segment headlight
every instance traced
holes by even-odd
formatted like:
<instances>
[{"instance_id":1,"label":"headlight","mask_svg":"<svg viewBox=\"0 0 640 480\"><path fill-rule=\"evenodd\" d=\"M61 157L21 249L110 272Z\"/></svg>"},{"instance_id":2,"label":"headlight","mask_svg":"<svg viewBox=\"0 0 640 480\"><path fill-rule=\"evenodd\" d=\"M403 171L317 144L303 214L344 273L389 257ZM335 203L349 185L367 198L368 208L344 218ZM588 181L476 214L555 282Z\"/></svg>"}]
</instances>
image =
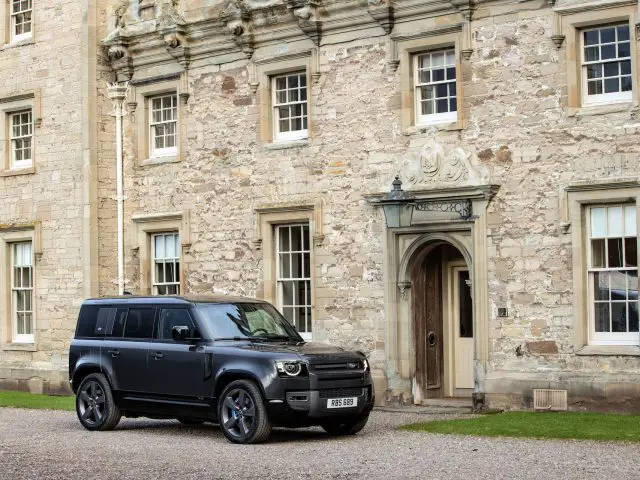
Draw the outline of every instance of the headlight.
<instances>
[{"instance_id":1,"label":"headlight","mask_svg":"<svg viewBox=\"0 0 640 480\"><path fill-rule=\"evenodd\" d=\"M301 375L304 369L304 363L297 361L277 361L276 364L277 369L280 374L285 374L285 375L293 377Z\"/></svg>"}]
</instances>

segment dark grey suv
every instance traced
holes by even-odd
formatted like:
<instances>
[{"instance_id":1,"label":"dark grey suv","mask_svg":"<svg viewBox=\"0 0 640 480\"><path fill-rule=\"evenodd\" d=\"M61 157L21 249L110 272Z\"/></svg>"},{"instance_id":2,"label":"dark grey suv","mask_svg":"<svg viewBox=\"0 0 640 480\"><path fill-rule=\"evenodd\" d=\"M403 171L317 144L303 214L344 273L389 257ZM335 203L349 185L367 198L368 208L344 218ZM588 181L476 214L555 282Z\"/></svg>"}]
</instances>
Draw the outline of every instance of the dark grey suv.
<instances>
[{"instance_id":1,"label":"dark grey suv","mask_svg":"<svg viewBox=\"0 0 640 480\"><path fill-rule=\"evenodd\" d=\"M88 430L107 430L115 427L123 415L128 417L175 418L186 424L196 424L208 421L219 423L224 434L231 442L250 443L266 441L273 425L288 427L319 425L332 435L355 434L364 427L374 403L374 390L366 355L319 343L306 343L284 317L270 303L246 298L220 297L124 297L87 300L82 306L69 356L69 377L76 399L76 408L79 420Z\"/></svg>"}]
</instances>

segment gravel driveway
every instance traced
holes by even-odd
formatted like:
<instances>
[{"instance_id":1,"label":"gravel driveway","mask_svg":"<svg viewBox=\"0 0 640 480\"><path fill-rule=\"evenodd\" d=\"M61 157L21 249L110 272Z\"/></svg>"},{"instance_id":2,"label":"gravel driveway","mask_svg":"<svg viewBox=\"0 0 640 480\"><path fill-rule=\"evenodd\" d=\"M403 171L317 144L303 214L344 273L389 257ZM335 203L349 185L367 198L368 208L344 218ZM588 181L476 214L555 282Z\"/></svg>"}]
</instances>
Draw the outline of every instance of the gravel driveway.
<instances>
[{"instance_id":1,"label":"gravel driveway","mask_svg":"<svg viewBox=\"0 0 640 480\"><path fill-rule=\"evenodd\" d=\"M249 446L229 444L216 426L185 427L175 421L123 420L115 431L94 433L83 430L73 412L0 409L0 479L150 479L161 478L205 480L222 478L353 479L359 478L384 479L418 478L467 479L588 479L640 479L640 469L637 464L638 445L567 441L548 441L477 438L402 432L394 430L397 425L438 418L434 415L374 411L366 428L357 436L345 438L330 438L321 429L275 430L269 444Z\"/></svg>"}]
</instances>

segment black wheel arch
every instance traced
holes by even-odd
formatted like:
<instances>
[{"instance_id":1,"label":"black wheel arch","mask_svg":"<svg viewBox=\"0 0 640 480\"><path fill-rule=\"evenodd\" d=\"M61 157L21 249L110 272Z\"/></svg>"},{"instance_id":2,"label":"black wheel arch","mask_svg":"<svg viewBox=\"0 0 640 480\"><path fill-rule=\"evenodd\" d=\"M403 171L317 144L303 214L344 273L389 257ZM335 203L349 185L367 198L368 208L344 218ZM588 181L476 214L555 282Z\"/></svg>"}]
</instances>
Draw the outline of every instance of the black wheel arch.
<instances>
[{"instance_id":1,"label":"black wheel arch","mask_svg":"<svg viewBox=\"0 0 640 480\"><path fill-rule=\"evenodd\" d=\"M263 385L259 378L250 372L238 370L229 371L228 370L220 374L220 375L216 380L213 396L217 412L217 407L218 399L227 385L236 380L249 380L256 384L261 394L263 401L266 399L266 393Z\"/></svg>"},{"instance_id":2,"label":"black wheel arch","mask_svg":"<svg viewBox=\"0 0 640 480\"><path fill-rule=\"evenodd\" d=\"M109 387L113 390L113 383L109 373L98 365L92 364L86 364L78 367L74 372L71 385L73 393L76 394L78 389L84 378L91 374L96 373L100 373L104 375L109 383Z\"/></svg>"}]
</instances>

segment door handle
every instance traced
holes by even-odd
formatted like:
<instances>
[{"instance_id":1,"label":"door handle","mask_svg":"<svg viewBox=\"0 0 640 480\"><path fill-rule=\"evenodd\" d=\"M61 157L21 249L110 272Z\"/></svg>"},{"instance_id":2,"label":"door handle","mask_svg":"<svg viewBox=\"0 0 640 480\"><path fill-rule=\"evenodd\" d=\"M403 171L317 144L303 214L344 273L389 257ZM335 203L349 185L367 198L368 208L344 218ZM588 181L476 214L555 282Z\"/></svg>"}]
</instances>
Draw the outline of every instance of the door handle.
<instances>
[{"instance_id":1,"label":"door handle","mask_svg":"<svg viewBox=\"0 0 640 480\"><path fill-rule=\"evenodd\" d=\"M164 354L160 352L156 352L151 354L156 360L164 357Z\"/></svg>"},{"instance_id":2,"label":"door handle","mask_svg":"<svg viewBox=\"0 0 640 480\"><path fill-rule=\"evenodd\" d=\"M111 349L113 350L108 350L108 354L109 352L114 359L120 355L120 351L117 349Z\"/></svg>"}]
</instances>

